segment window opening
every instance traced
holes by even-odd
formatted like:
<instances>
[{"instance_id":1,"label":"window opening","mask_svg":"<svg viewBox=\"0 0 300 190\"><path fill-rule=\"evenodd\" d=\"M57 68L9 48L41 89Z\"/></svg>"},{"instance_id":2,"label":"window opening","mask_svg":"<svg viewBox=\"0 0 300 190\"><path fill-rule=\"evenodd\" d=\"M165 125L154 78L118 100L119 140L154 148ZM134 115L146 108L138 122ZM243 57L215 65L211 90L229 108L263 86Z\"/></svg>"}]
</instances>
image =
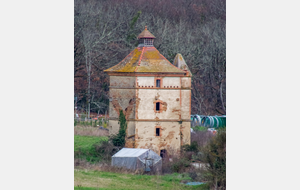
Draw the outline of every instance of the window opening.
<instances>
[{"instance_id":1,"label":"window opening","mask_svg":"<svg viewBox=\"0 0 300 190\"><path fill-rule=\"evenodd\" d=\"M160 155L163 159L166 155L166 150L164 149L160 151Z\"/></svg>"},{"instance_id":2,"label":"window opening","mask_svg":"<svg viewBox=\"0 0 300 190\"><path fill-rule=\"evenodd\" d=\"M144 39L139 39L139 44L144 44Z\"/></svg>"},{"instance_id":3,"label":"window opening","mask_svg":"<svg viewBox=\"0 0 300 190\"><path fill-rule=\"evenodd\" d=\"M160 109L160 103L158 101L156 104L156 111L159 111Z\"/></svg>"},{"instance_id":4,"label":"window opening","mask_svg":"<svg viewBox=\"0 0 300 190\"><path fill-rule=\"evenodd\" d=\"M156 128L156 136L160 136L160 128Z\"/></svg>"},{"instance_id":5,"label":"window opening","mask_svg":"<svg viewBox=\"0 0 300 190\"><path fill-rule=\"evenodd\" d=\"M159 79L157 80L156 81L156 87L160 87L160 79Z\"/></svg>"},{"instance_id":6,"label":"window opening","mask_svg":"<svg viewBox=\"0 0 300 190\"><path fill-rule=\"evenodd\" d=\"M153 46L153 41L155 40L152 39L142 38L140 39L139 40L139 46L145 47L146 46Z\"/></svg>"}]
</instances>

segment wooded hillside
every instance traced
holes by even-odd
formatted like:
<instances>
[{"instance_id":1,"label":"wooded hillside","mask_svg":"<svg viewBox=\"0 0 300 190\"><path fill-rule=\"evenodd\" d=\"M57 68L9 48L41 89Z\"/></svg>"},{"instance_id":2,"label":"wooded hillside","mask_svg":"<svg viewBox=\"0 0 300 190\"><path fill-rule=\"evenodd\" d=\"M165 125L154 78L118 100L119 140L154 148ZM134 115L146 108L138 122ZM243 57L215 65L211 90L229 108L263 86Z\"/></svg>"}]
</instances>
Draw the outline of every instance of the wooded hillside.
<instances>
[{"instance_id":1,"label":"wooded hillside","mask_svg":"<svg viewBox=\"0 0 300 190\"><path fill-rule=\"evenodd\" d=\"M226 114L226 0L220 0L103 0L75 0L74 16L74 96L77 97L76 103L77 107L83 111L89 109L94 112L104 113L108 108L109 77L102 71L115 65L125 58L138 44L137 35L142 32L146 24L150 32L155 35L154 45L172 64L174 58L177 53L181 53L193 74L192 81L192 114L213 115L221 115Z\"/></svg>"}]
</instances>

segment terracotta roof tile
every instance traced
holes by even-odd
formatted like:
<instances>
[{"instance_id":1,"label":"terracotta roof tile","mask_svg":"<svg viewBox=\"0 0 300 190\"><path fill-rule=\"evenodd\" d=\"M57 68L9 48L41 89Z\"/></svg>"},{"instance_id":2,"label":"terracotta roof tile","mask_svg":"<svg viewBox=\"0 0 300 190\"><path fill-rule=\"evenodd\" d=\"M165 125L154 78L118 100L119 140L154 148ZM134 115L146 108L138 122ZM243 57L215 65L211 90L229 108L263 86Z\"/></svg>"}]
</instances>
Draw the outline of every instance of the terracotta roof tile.
<instances>
[{"instance_id":1,"label":"terracotta roof tile","mask_svg":"<svg viewBox=\"0 0 300 190\"><path fill-rule=\"evenodd\" d=\"M145 26L145 30L141 32L138 36L138 39L143 38L157 38L147 30L147 26Z\"/></svg>"},{"instance_id":2,"label":"terracotta roof tile","mask_svg":"<svg viewBox=\"0 0 300 190\"><path fill-rule=\"evenodd\" d=\"M137 47L124 59L118 64L104 71L105 72L163 72L180 73L184 73L186 72L182 70L171 64L165 57L160 54L158 50L154 47Z\"/></svg>"}]
</instances>

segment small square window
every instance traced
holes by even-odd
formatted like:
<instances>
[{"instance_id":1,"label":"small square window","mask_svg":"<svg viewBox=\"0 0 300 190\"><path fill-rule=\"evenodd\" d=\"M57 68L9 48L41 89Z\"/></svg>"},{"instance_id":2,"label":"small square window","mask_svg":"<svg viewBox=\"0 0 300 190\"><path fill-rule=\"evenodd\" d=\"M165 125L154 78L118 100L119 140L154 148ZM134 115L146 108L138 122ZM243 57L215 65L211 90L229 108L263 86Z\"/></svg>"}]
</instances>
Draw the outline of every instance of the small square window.
<instances>
[{"instance_id":1,"label":"small square window","mask_svg":"<svg viewBox=\"0 0 300 190\"><path fill-rule=\"evenodd\" d=\"M160 87L160 79L157 79L156 82L156 87Z\"/></svg>"}]
</instances>

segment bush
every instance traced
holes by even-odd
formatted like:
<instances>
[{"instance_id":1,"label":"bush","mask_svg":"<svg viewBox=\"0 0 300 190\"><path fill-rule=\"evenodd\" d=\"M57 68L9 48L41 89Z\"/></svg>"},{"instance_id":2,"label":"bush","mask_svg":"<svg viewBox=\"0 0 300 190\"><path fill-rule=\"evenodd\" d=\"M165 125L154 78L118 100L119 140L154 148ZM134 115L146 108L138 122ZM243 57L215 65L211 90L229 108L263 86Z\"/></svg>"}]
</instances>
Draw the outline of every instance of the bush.
<instances>
[{"instance_id":1,"label":"bush","mask_svg":"<svg viewBox=\"0 0 300 190\"><path fill-rule=\"evenodd\" d=\"M207 131L196 131L193 133L191 133L191 141L194 142L194 141L197 142L198 147L198 151L201 151L203 148L204 147L208 144L208 142L212 139L213 135L211 132L206 130Z\"/></svg>"},{"instance_id":2,"label":"bush","mask_svg":"<svg viewBox=\"0 0 300 190\"><path fill-rule=\"evenodd\" d=\"M207 131L207 128L202 126L196 126L192 129L194 129L194 131Z\"/></svg>"},{"instance_id":3,"label":"bush","mask_svg":"<svg viewBox=\"0 0 300 190\"><path fill-rule=\"evenodd\" d=\"M186 172L190 166L191 161L187 158L177 155L179 156L172 156L172 158L163 158L162 163L162 172L165 173L179 173Z\"/></svg>"},{"instance_id":4,"label":"bush","mask_svg":"<svg viewBox=\"0 0 300 190\"><path fill-rule=\"evenodd\" d=\"M206 163L208 163L208 167L206 172L205 173L205 177L208 179L210 187L216 189L226 189L226 128L224 129L220 129L218 132L207 145L203 150L204 158Z\"/></svg>"},{"instance_id":5,"label":"bush","mask_svg":"<svg viewBox=\"0 0 300 190\"><path fill-rule=\"evenodd\" d=\"M187 152L188 151L189 151L197 153L198 151L198 145L196 141L194 141L190 144L192 145L184 145L182 146L182 150Z\"/></svg>"},{"instance_id":6,"label":"bush","mask_svg":"<svg viewBox=\"0 0 300 190\"><path fill-rule=\"evenodd\" d=\"M171 171L174 172L179 173L177 172L182 172L187 168L189 167L191 162L186 158L173 158L173 160L171 166Z\"/></svg>"},{"instance_id":7,"label":"bush","mask_svg":"<svg viewBox=\"0 0 300 190\"><path fill-rule=\"evenodd\" d=\"M112 143L108 141L105 141L101 143L97 143L93 145L94 150L94 157L98 157L102 159L100 160L107 161L111 161L111 157L116 153L117 153L119 149L114 146L113 145Z\"/></svg>"},{"instance_id":8,"label":"bush","mask_svg":"<svg viewBox=\"0 0 300 190\"><path fill-rule=\"evenodd\" d=\"M162 160L162 172L165 173L181 173L189 171L189 170L191 167L191 160L193 152L187 152L183 150L180 153L175 151L169 150L168 154L165 155Z\"/></svg>"}]
</instances>

